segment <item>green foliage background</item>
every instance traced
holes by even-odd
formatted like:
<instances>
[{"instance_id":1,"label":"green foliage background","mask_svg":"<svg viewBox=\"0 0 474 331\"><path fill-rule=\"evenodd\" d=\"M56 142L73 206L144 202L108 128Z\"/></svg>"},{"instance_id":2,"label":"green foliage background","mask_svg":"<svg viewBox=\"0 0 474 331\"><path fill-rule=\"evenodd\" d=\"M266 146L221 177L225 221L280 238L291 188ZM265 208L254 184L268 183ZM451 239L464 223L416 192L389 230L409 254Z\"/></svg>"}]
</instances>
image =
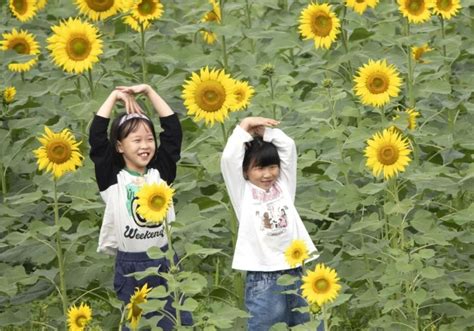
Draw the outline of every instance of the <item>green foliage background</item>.
<instances>
[{"instance_id":1,"label":"green foliage background","mask_svg":"<svg viewBox=\"0 0 474 331\"><path fill-rule=\"evenodd\" d=\"M427 24L411 25L409 34L395 1L381 0L379 5L362 16L343 6L342 1L331 1L344 30L330 50L315 50L312 41L301 41L296 23L307 1L275 0L223 2L223 25L198 23L210 6L207 1L163 1L165 13L145 34L148 81L180 116L184 132L184 144L175 187L177 216L175 248L181 256L188 256L182 264L191 280L184 291L193 299L183 309L193 310L197 329L237 329L245 325L242 301L242 275L230 269L235 220L219 170L220 155L227 135L243 116L255 115L281 119L281 128L296 140L299 156L296 206L321 254L319 261L337 269L344 290L330 306L332 330L466 330L474 328L472 260L474 167L472 163L474 110L474 75L473 0L463 0L461 13L445 23L446 35L443 39L439 17L433 17ZM93 308L94 326L114 330L120 319L120 305L112 289L113 259L95 252L103 208L88 155L87 133L92 116L114 86L142 83L140 35L126 28L117 17L95 24L101 31L105 51L93 69L94 95L90 93L85 76L68 75L53 65L45 46L52 25L79 12L71 1L53 0L32 20L23 24L11 16L5 0L1 2L0 31L23 28L35 34L42 47L39 64L23 75L8 72L7 63L17 55L2 51L0 88L13 84L18 92L15 102L2 111L0 134L2 193L0 211L0 330L61 328L65 320L57 290L58 274L54 240L56 233L61 233L66 269L65 278L70 302L86 302ZM426 56L430 63L414 65L414 87L415 108L421 113L416 131L406 130L406 116L395 121L413 143L412 163L397 179L387 182L373 177L365 165L364 149L367 138L392 124L395 109L408 107L407 87L381 111L361 105L353 90L353 74L370 59L385 59L396 66L406 82L408 69L407 49L429 42L434 51ZM223 126L206 127L187 116L181 97L182 85L191 73L205 66L223 68L235 78L248 80L257 91L248 110L231 114ZM60 224L54 224L52 181L50 175L38 173L32 151L38 148L44 124L57 131L67 127L73 131L86 157L82 168L58 181ZM204 44L198 30L209 27L220 37L214 46ZM271 80L261 72L266 64L275 66ZM332 86L322 84L330 78Z\"/></svg>"}]
</instances>

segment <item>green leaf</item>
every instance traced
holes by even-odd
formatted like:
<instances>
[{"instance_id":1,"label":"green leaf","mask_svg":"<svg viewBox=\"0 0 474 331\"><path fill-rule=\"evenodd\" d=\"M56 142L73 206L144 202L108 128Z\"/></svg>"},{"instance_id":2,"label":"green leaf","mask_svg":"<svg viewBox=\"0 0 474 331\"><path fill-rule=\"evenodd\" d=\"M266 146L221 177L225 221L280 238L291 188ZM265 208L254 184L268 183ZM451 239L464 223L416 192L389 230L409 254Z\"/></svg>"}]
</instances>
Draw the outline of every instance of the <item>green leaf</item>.
<instances>
[{"instance_id":1,"label":"green leaf","mask_svg":"<svg viewBox=\"0 0 474 331\"><path fill-rule=\"evenodd\" d=\"M277 278L277 284L282 286L286 286L294 284L298 279L299 277L294 276L286 274L281 276Z\"/></svg>"}]
</instances>

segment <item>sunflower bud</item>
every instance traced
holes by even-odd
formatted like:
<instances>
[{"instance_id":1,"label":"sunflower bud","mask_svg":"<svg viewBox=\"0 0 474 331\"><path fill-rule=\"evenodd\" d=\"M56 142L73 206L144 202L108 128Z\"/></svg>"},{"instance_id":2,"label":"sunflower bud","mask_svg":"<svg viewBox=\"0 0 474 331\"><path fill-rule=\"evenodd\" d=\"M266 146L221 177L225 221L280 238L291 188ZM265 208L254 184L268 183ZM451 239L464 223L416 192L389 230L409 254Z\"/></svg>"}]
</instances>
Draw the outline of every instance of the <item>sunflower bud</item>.
<instances>
[{"instance_id":1,"label":"sunflower bud","mask_svg":"<svg viewBox=\"0 0 474 331\"><path fill-rule=\"evenodd\" d=\"M328 89L333 87L333 80L331 79L324 79L322 83L322 84L324 88L328 88Z\"/></svg>"},{"instance_id":2,"label":"sunflower bud","mask_svg":"<svg viewBox=\"0 0 474 331\"><path fill-rule=\"evenodd\" d=\"M315 315L319 313L321 311L321 307L315 302L313 303L309 306L310 313Z\"/></svg>"},{"instance_id":3,"label":"sunflower bud","mask_svg":"<svg viewBox=\"0 0 474 331\"><path fill-rule=\"evenodd\" d=\"M275 69L274 65L270 64L265 64L263 68L263 75L269 77L273 76Z\"/></svg>"},{"instance_id":4,"label":"sunflower bud","mask_svg":"<svg viewBox=\"0 0 474 331\"><path fill-rule=\"evenodd\" d=\"M5 88L2 94L3 98L3 102L6 104L9 104L13 102L15 98L16 94L16 88L12 86L10 86Z\"/></svg>"}]
</instances>

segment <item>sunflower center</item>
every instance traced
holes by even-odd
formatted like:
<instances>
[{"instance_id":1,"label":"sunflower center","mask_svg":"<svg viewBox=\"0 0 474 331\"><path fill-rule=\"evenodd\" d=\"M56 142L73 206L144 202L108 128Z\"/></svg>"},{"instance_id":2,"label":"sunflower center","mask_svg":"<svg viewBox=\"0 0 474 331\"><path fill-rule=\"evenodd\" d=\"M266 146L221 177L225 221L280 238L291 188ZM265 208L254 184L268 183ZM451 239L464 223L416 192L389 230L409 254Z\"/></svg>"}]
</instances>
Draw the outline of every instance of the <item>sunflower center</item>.
<instances>
[{"instance_id":1,"label":"sunflower center","mask_svg":"<svg viewBox=\"0 0 474 331\"><path fill-rule=\"evenodd\" d=\"M356 3L360 3L361 5L361 3L365 3L365 0L356 0Z\"/></svg>"},{"instance_id":2,"label":"sunflower center","mask_svg":"<svg viewBox=\"0 0 474 331\"><path fill-rule=\"evenodd\" d=\"M88 7L97 12L103 12L109 10L114 4L114 0L86 0Z\"/></svg>"},{"instance_id":3,"label":"sunflower center","mask_svg":"<svg viewBox=\"0 0 474 331\"><path fill-rule=\"evenodd\" d=\"M162 210L165 204L165 199L160 195L155 195L151 197L150 202L150 208L155 211L159 211Z\"/></svg>"},{"instance_id":4,"label":"sunflower center","mask_svg":"<svg viewBox=\"0 0 474 331\"><path fill-rule=\"evenodd\" d=\"M451 9L452 5L452 1L450 0L437 0L437 5L438 9L445 11L449 11Z\"/></svg>"},{"instance_id":5,"label":"sunflower center","mask_svg":"<svg viewBox=\"0 0 474 331\"><path fill-rule=\"evenodd\" d=\"M389 85L389 81L387 76L382 74L383 73L376 73L368 77L367 86L368 90L373 94L376 94L383 93L387 90Z\"/></svg>"},{"instance_id":6,"label":"sunflower center","mask_svg":"<svg viewBox=\"0 0 474 331\"><path fill-rule=\"evenodd\" d=\"M195 100L197 104L203 111L210 112L215 112L222 108L223 103L224 105L226 95L225 90L221 83L217 81L205 81L200 84L196 90L196 95Z\"/></svg>"},{"instance_id":7,"label":"sunflower center","mask_svg":"<svg viewBox=\"0 0 474 331\"><path fill-rule=\"evenodd\" d=\"M29 54L30 50L29 44L22 40L17 40L10 48L20 54Z\"/></svg>"},{"instance_id":8,"label":"sunflower center","mask_svg":"<svg viewBox=\"0 0 474 331\"><path fill-rule=\"evenodd\" d=\"M235 94L234 92L236 99L237 103L239 103L243 101L244 99L244 95L243 91L235 91Z\"/></svg>"},{"instance_id":9,"label":"sunflower center","mask_svg":"<svg viewBox=\"0 0 474 331\"><path fill-rule=\"evenodd\" d=\"M84 327L85 326L87 322L87 318L84 316L78 316L76 319L75 324L76 322L76 326L80 327Z\"/></svg>"},{"instance_id":10,"label":"sunflower center","mask_svg":"<svg viewBox=\"0 0 474 331\"><path fill-rule=\"evenodd\" d=\"M138 6L138 10L140 14L145 16L148 15L153 14L155 11L156 6L154 2L150 0L143 0Z\"/></svg>"},{"instance_id":11,"label":"sunflower center","mask_svg":"<svg viewBox=\"0 0 474 331\"><path fill-rule=\"evenodd\" d=\"M292 256L295 259L300 259L302 255L302 252L298 249L296 250L294 250Z\"/></svg>"},{"instance_id":12,"label":"sunflower center","mask_svg":"<svg viewBox=\"0 0 474 331\"><path fill-rule=\"evenodd\" d=\"M28 8L28 4L27 4L26 0L13 0L12 4L15 9L20 15L25 13L26 12Z\"/></svg>"},{"instance_id":13,"label":"sunflower center","mask_svg":"<svg viewBox=\"0 0 474 331\"><path fill-rule=\"evenodd\" d=\"M88 57L89 54L91 50L91 45L89 40L81 36L80 37L76 37L72 39L67 43L67 47L66 50L68 54L68 55L72 60L79 61L83 60Z\"/></svg>"},{"instance_id":14,"label":"sunflower center","mask_svg":"<svg viewBox=\"0 0 474 331\"><path fill-rule=\"evenodd\" d=\"M322 293L326 292L329 288L329 284L327 280L325 279L319 279L313 283L313 288L314 292L318 293Z\"/></svg>"},{"instance_id":15,"label":"sunflower center","mask_svg":"<svg viewBox=\"0 0 474 331\"><path fill-rule=\"evenodd\" d=\"M132 307L132 316L136 318L137 318L141 315L142 311L142 310L137 304L133 304Z\"/></svg>"},{"instance_id":16,"label":"sunflower center","mask_svg":"<svg viewBox=\"0 0 474 331\"><path fill-rule=\"evenodd\" d=\"M425 7L424 4L424 0L412 0L407 3L407 10L413 15L419 15L424 12Z\"/></svg>"},{"instance_id":17,"label":"sunflower center","mask_svg":"<svg viewBox=\"0 0 474 331\"><path fill-rule=\"evenodd\" d=\"M320 37L325 37L329 35L332 29L332 19L326 13L322 12L319 12L315 14L312 26L312 32L316 35Z\"/></svg>"},{"instance_id":18,"label":"sunflower center","mask_svg":"<svg viewBox=\"0 0 474 331\"><path fill-rule=\"evenodd\" d=\"M218 16L217 15L214 11L210 11L212 12L208 12L206 16L206 20L209 22L215 22L219 20Z\"/></svg>"},{"instance_id":19,"label":"sunflower center","mask_svg":"<svg viewBox=\"0 0 474 331\"><path fill-rule=\"evenodd\" d=\"M377 158L379 162L386 166L391 165L397 162L399 154L398 150L395 146L391 145L386 145L381 147L378 151Z\"/></svg>"},{"instance_id":20,"label":"sunflower center","mask_svg":"<svg viewBox=\"0 0 474 331\"><path fill-rule=\"evenodd\" d=\"M64 163L69 160L72 154L71 147L70 145L63 141L54 141L47 145L47 153L48 159L52 162L56 164L60 164Z\"/></svg>"}]
</instances>

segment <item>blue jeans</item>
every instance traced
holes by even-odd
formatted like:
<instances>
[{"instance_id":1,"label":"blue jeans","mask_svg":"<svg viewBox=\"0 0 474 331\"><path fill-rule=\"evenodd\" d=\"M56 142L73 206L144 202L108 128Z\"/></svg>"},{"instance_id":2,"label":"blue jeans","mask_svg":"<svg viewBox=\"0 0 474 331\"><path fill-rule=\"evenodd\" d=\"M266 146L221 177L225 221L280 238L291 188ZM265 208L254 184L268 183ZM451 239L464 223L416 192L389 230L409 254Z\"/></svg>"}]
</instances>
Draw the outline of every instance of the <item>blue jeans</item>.
<instances>
[{"instance_id":1,"label":"blue jeans","mask_svg":"<svg viewBox=\"0 0 474 331\"><path fill-rule=\"evenodd\" d=\"M165 259L150 259L146 252L124 252L118 251L116 258L115 267L114 288L118 298L126 305L130 300L130 298L134 293L136 287L140 288L146 283L148 283L148 288L153 288L162 285L166 287L166 280L158 275L150 276L137 280L133 277L126 277L126 275L135 272L143 271L150 267L159 267L160 272L168 272L171 263ZM157 326L161 327L165 331L171 330L175 327L173 321L165 315L159 322ZM191 313L182 311L181 314L181 320L183 325L193 325ZM164 298L166 302L164 309L175 317L177 312L172 306L172 297ZM144 318L149 318L160 314L157 312L145 314ZM168 246L161 248L165 251ZM129 330L125 326L123 330ZM175 255L175 260L178 258Z\"/></svg>"},{"instance_id":2,"label":"blue jeans","mask_svg":"<svg viewBox=\"0 0 474 331\"><path fill-rule=\"evenodd\" d=\"M247 271L245 294L245 304L251 316L248 321L248 331L268 331L275 323L284 322L289 326L293 326L307 322L310 318L309 313L302 313L292 310L295 308L307 306L306 301L300 296L293 294L285 294L281 292L297 289L300 294L302 270L301 268L270 272ZM300 277L294 284L287 286L282 286L277 284L277 279L284 274Z\"/></svg>"}]
</instances>

